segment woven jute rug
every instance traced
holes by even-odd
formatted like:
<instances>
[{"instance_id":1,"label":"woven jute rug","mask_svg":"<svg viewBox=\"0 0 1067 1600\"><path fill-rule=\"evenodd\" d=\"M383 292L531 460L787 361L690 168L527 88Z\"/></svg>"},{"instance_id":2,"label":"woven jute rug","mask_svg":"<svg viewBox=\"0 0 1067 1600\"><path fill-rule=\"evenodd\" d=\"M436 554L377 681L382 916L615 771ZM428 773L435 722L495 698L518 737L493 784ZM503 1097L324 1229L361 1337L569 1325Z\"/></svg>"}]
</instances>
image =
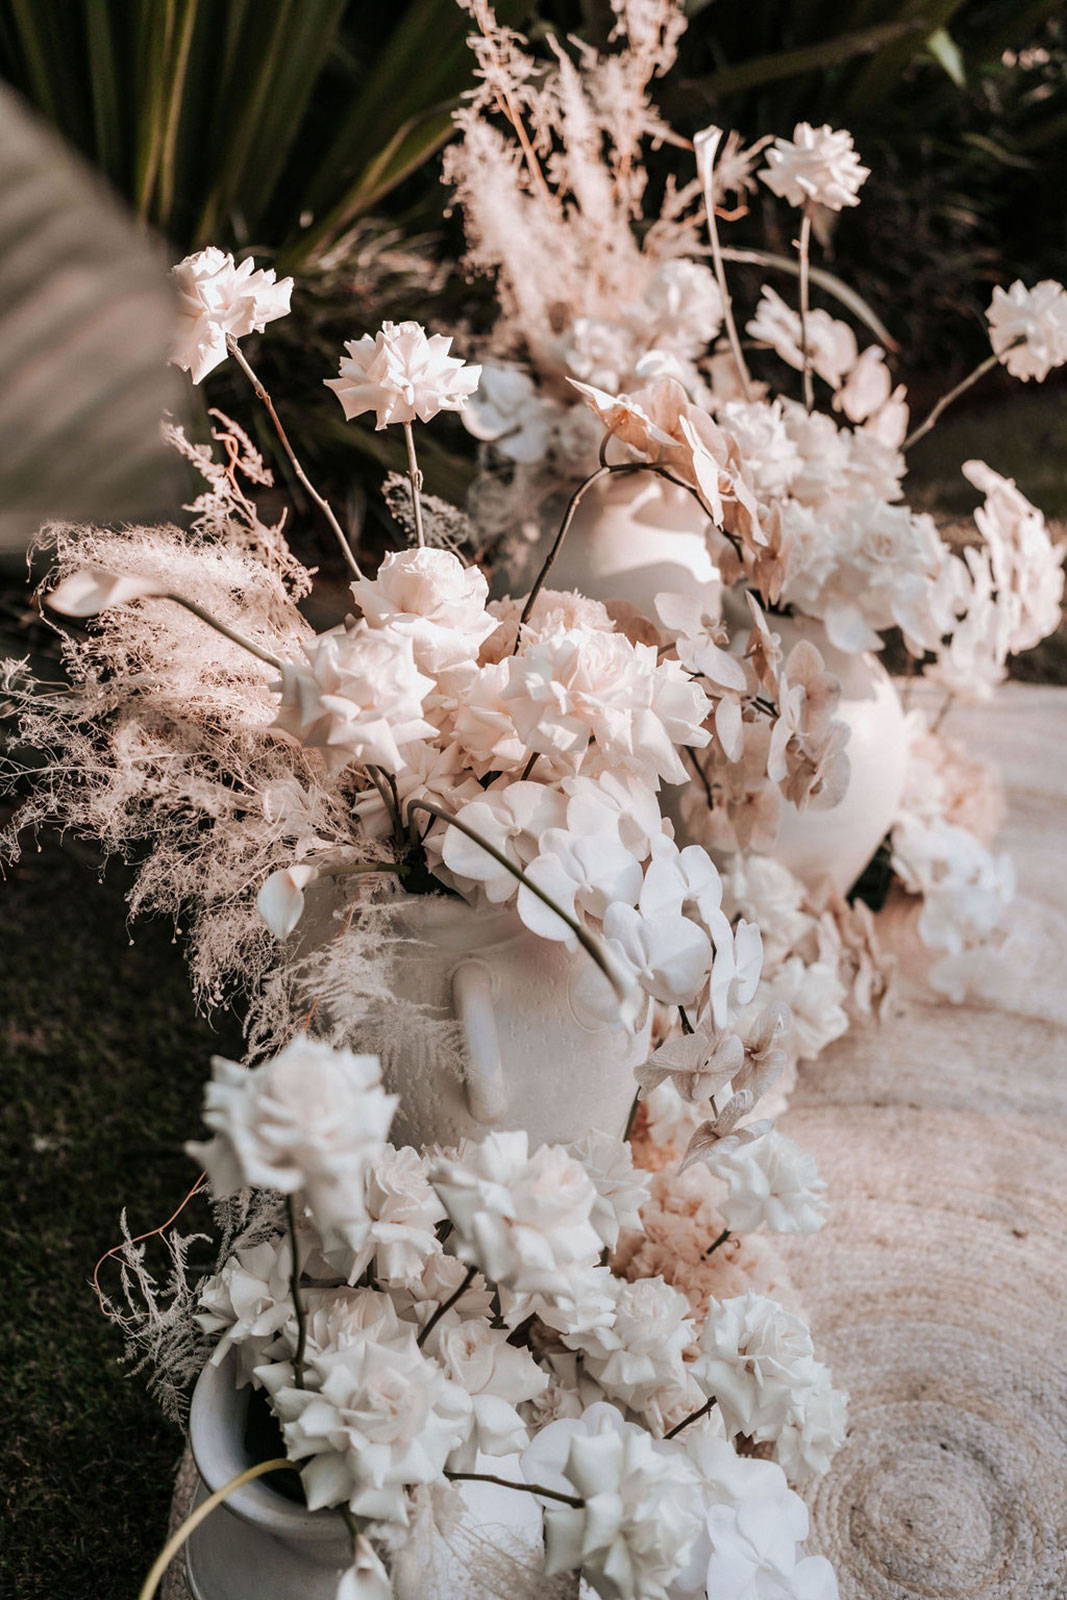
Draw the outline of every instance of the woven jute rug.
<instances>
[{"instance_id":1,"label":"woven jute rug","mask_svg":"<svg viewBox=\"0 0 1067 1600\"><path fill-rule=\"evenodd\" d=\"M1007 686L992 707L953 712L946 730L1000 765L1006 779L1010 817L998 846L1013 854L1020 880L1008 948L979 997L961 1008L937 1002L922 983L925 955L914 933L914 907L896 904L885 921L902 966L900 1003L881 1027L852 1032L804 1073L783 1126L817 1157L831 1198L831 1221L819 1235L791 1243L788 1259L811 1319L819 1353L851 1396L849 1436L830 1473L811 1490L812 1547L834 1561L843 1600L1062 1600L1067 1596L1067 814L1067 691Z\"/></svg>"},{"instance_id":2,"label":"woven jute rug","mask_svg":"<svg viewBox=\"0 0 1067 1600\"><path fill-rule=\"evenodd\" d=\"M833 1203L827 1228L788 1246L789 1265L811 1319L819 1353L851 1396L849 1436L831 1471L811 1490L812 1548L834 1561L843 1600L1064 1600L1067 1595L1067 689L1003 688L993 706L954 711L946 730L1003 768L1010 812L999 845L1015 859L1021 890L1005 955L976 999L961 1008L938 1001L922 982L926 955L914 932L914 907L899 901L880 920L900 962L899 1000L881 1026L855 1030L804 1072L783 1126L817 1157ZM187 1513L196 1481L187 1457L177 1482L171 1527ZM180 1557L170 1571L163 1600L191 1600Z\"/></svg>"}]
</instances>

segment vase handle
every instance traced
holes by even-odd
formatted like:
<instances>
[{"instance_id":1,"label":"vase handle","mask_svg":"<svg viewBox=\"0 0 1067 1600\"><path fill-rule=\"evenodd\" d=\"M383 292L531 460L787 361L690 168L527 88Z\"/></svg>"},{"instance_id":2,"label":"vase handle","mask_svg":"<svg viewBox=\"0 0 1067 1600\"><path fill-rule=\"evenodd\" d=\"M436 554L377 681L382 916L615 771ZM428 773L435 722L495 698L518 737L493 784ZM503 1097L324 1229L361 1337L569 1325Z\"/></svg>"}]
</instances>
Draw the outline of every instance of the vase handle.
<instances>
[{"instance_id":1,"label":"vase handle","mask_svg":"<svg viewBox=\"0 0 1067 1600\"><path fill-rule=\"evenodd\" d=\"M451 981L455 1011L463 1032L467 1052L466 1097L471 1114L481 1125L492 1126L501 1121L507 1109L507 1093L493 1003L493 978L489 967L481 960L465 960L454 970Z\"/></svg>"}]
</instances>

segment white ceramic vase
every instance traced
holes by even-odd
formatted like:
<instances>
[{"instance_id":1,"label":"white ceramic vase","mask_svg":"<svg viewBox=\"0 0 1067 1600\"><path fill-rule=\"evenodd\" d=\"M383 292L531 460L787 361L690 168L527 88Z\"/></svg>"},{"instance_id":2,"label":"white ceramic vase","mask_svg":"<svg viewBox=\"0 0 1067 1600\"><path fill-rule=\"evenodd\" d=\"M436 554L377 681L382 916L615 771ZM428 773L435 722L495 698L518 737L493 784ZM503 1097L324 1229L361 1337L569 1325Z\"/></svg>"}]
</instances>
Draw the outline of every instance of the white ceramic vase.
<instances>
[{"instance_id":1,"label":"white ceramic vase","mask_svg":"<svg viewBox=\"0 0 1067 1600\"><path fill-rule=\"evenodd\" d=\"M235 1492L193 1532L185 1548L186 1577L194 1600L335 1600L339 1579L351 1562L351 1544L341 1516L331 1511L312 1512L270 1488L264 1480L255 1480ZM531 1495L484 1484L461 1485L463 1513L447 1539L421 1537L389 1562L395 1600L488 1600L518 1600L535 1589L522 1587L540 1569L543 1558L541 1511ZM252 1464L242 1440L249 1390L235 1388L235 1360L232 1353L217 1366L206 1365L195 1386L190 1413L189 1443L200 1480L193 1506ZM478 1458L477 1470L522 1480L516 1458ZM495 1552L495 1567L513 1575L499 1588L485 1559L487 1548Z\"/></svg>"},{"instance_id":2,"label":"white ceramic vase","mask_svg":"<svg viewBox=\"0 0 1067 1600\"><path fill-rule=\"evenodd\" d=\"M492 1129L525 1129L532 1147L545 1143L574 1141L594 1130L623 1134L635 1092L634 1070L647 1059L650 1018L632 1032L621 1023L607 982L585 951L540 938L525 928L513 909L481 910L451 896L411 896L397 902L393 934L398 940L391 978L392 993L425 1009L432 1017L459 1022L465 1056L463 1078L442 1064L427 1039L412 1030L387 1031L379 1047L385 1084L401 1098L390 1137L398 1145L454 1144L464 1137L479 1139ZM320 901L314 915L314 940L324 942L337 928ZM332 909L343 904L338 891Z\"/></svg>"},{"instance_id":3,"label":"white ceramic vase","mask_svg":"<svg viewBox=\"0 0 1067 1600\"><path fill-rule=\"evenodd\" d=\"M651 473L618 474L591 487L583 499L547 581L554 590L574 590L603 601L618 599L627 601L654 619L654 599L659 592L685 590L694 585L717 581L718 574L707 548L708 519L691 493Z\"/></svg>"},{"instance_id":4,"label":"white ceramic vase","mask_svg":"<svg viewBox=\"0 0 1067 1600\"><path fill-rule=\"evenodd\" d=\"M821 622L800 615L769 618L772 629L780 636L784 654L800 639L807 639L819 649L827 668L841 681L841 699L835 717L848 726L849 785L843 798L834 808L797 810L791 803L784 804L779 835L773 853L798 879L811 886L828 877L839 892L846 894L869 863L897 814L907 775L908 747L905 713L896 689L880 660L870 653L847 654L831 646Z\"/></svg>"}]
</instances>

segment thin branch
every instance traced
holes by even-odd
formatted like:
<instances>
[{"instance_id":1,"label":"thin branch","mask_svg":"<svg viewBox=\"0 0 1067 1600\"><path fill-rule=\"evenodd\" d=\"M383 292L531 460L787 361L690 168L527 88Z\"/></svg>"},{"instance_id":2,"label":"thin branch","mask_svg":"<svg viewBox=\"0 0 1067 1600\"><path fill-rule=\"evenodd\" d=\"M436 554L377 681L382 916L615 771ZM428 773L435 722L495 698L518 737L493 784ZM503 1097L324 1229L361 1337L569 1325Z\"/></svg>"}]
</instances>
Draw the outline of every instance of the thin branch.
<instances>
[{"instance_id":1,"label":"thin branch","mask_svg":"<svg viewBox=\"0 0 1067 1600\"><path fill-rule=\"evenodd\" d=\"M667 1440L673 1439L691 1424L706 1416L717 1403L716 1397L712 1396L707 1401L699 1410L689 1415L667 1433L664 1437Z\"/></svg>"},{"instance_id":2,"label":"thin branch","mask_svg":"<svg viewBox=\"0 0 1067 1600\"><path fill-rule=\"evenodd\" d=\"M710 1258L717 1250L729 1240L731 1234L729 1229L725 1228L709 1247L704 1251L704 1259Z\"/></svg>"},{"instance_id":3,"label":"thin branch","mask_svg":"<svg viewBox=\"0 0 1067 1600\"><path fill-rule=\"evenodd\" d=\"M417 1345L421 1348L426 1342L430 1334L440 1321L459 1300L469 1287L475 1275L477 1269L473 1265L468 1267L462 1281L450 1297L443 1302L439 1304L417 1337Z\"/></svg>"},{"instance_id":4,"label":"thin branch","mask_svg":"<svg viewBox=\"0 0 1067 1600\"><path fill-rule=\"evenodd\" d=\"M417 544L419 548L425 547L425 538L421 498L423 483L423 475L418 465L412 425L410 421L405 421L403 425L408 465L408 475L411 486L413 511Z\"/></svg>"},{"instance_id":5,"label":"thin branch","mask_svg":"<svg viewBox=\"0 0 1067 1600\"><path fill-rule=\"evenodd\" d=\"M932 429L945 410L983 376L999 364L1005 351L1000 354L994 353L981 362L970 374L938 400L921 424L910 433L903 443L902 451L906 452ZM1019 339L1011 348L1025 341Z\"/></svg>"},{"instance_id":6,"label":"thin branch","mask_svg":"<svg viewBox=\"0 0 1067 1600\"><path fill-rule=\"evenodd\" d=\"M233 335L227 335L227 347L251 384L257 397L266 409L295 475L310 497L319 507L335 535L350 570L356 578L362 578L363 574L346 535L327 500L311 483L297 457L268 392L246 359Z\"/></svg>"},{"instance_id":7,"label":"thin branch","mask_svg":"<svg viewBox=\"0 0 1067 1600\"><path fill-rule=\"evenodd\" d=\"M490 1474L462 1472L453 1472L446 1469L443 1475L451 1481L473 1481L491 1483L502 1487L534 1494L577 1508L583 1508L586 1502L581 1497L570 1495L535 1484L519 1483Z\"/></svg>"},{"instance_id":8,"label":"thin branch","mask_svg":"<svg viewBox=\"0 0 1067 1600\"><path fill-rule=\"evenodd\" d=\"M179 1526L160 1552L138 1594L138 1600L153 1600L161 1580L171 1561L198 1526L231 1495L246 1484L271 1472L293 1468L293 1463L285 1458L277 1458L257 1463L238 1474L204 1500Z\"/></svg>"},{"instance_id":9,"label":"thin branch","mask_svg":"<svg viewBox=\"0 0 1067 1600\"><path fill-rule=\"evenodd\" d=\"M722 129L716 129L714 136L710 136L706 163L699 163L703 184L706 218L715 274L722 300L724 324L745 401L751 400L750 376L744 357L734 317L717 225L713 179L714 161L722 135Z\"/></svg>"},{"instance_id":10,"label":"thin branch","mask_svg":"<svg viewBox=\"0 0 1067 1600\"><path fill-rule=\"evenodd\" d=\"M181 606L231 642L242 648L266 664L281 672L283 664L280 659L262 648L221 621L197 603L183 596L168 592L160 595L159 597Z\"/></svg>"},{"instance_id":11,"label":"thin branch","mask_svg":"<svg viewBox=\"0 0 1067 1600\"><path fill-rule=\"evenodd\" d=\"M304 1389L304 1361L307 1339L307 1325L305 1311L300 1290L300 1266L295 1204L292 1194L285 1196L285 1206L290 1236L291 1251L290 1290L296 1318L298 1334L294 1360L294 1381L297 1388Z\"/></svg>"},{"instance_id":12,"label":"thin branch","mask_svg":"<svg viewBox=\"0 0 1067 1600\"><path fill-rule=\"evenodd\" d=\"M814 393L811 360L808 338L808 321L810 310L810 248L812 224L810 202L805 202L802 215L798 249L799 261L799 307L804 403L806 411L810 414L814 405Z\"/></svg>"}]
</instances>

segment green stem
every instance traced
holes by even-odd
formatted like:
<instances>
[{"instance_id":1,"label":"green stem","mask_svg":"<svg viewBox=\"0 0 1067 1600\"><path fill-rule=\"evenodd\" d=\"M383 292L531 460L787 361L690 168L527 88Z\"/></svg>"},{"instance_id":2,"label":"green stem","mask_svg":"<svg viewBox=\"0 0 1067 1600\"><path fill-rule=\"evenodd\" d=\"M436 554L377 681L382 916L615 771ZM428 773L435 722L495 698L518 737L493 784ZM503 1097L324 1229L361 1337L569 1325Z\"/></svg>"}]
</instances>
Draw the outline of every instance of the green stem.
<instances>
[{"instance_id":1,"label":"green stem","mask_svg":"<svg viewBox=\"0 0 1067 1600\"><path fill-rule=\"evenodd\" d=\"M295 475L308 494L320 509L334 533L350 571L357 579L364 577L347 537L329 503L311 483L298 459L267 390L246 359L233 335L227 335L227 347L252 386L257 398L265 407Z\"/></svg>"},{"instance_id":2,"label":"green stem","mask_svg":"<svg viewBox=\"0 0 1067 1600\"><path fill-rule=\"evenodd\" d=\"M285 1196L285 1206L290 1235L292 1257L290 1275L290 1288L297 1324L298 1335L294 1359L294 1385L301 1389L305 1387L304 1362L307 1339L307 1322L300 1290L300 1267L297 1228L294 1200L292 1194Z\"/></svg>"},{"instance_id":3,"label":"green stem","mask_svg":"<svg viewBox=\"0 0 1067 1600\"><path fill-rule=\"evenodd\" d=\"M454 1472L445 1469L444 1476L451 1481L473 1481L491 1483L502 1487L534 1494L577 1508L582 1508L586 1502L580 1497L566 1494L535 1484L519 1483L490 1474Z\"/></svg>"}]
</instances>

